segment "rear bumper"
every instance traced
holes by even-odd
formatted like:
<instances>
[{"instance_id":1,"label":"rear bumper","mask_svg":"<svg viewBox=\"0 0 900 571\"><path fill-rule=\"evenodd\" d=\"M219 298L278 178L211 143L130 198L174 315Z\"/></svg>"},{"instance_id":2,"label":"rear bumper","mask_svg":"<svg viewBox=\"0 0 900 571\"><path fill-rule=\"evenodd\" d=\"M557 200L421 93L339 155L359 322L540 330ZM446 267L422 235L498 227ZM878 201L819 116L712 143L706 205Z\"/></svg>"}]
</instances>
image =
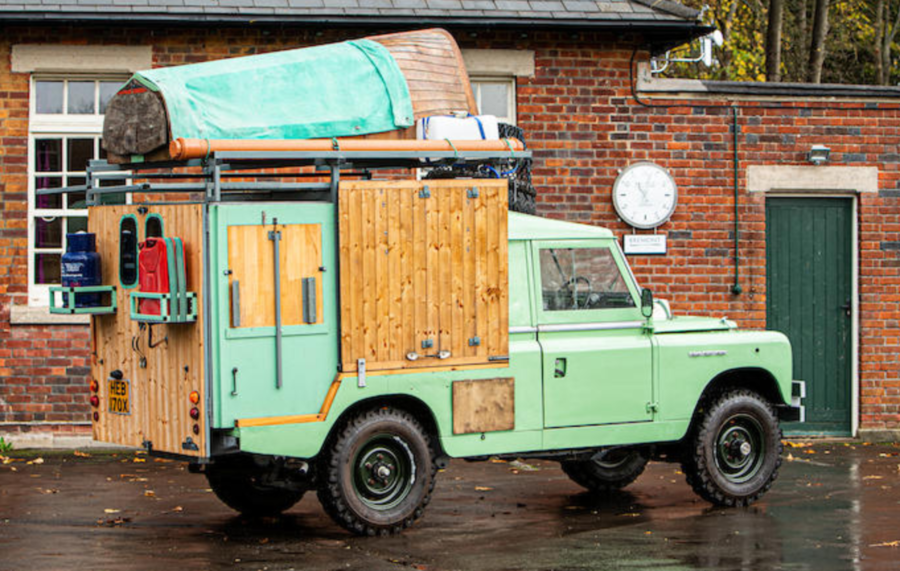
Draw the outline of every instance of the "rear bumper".
<instances>
[{"instance_id":1,"label":"rear bumper","mask_svg":"<svg viewBox=\"0 0 900 571\"><path fill-rule=\"evenodd\" d=\"M777 409L779 420L783 422L805 422L805 407L802 402L806 397L806 386L805 381L793 380L792 387L791 401L790 405L779 405Z\"/></svg>"}]
</instances>

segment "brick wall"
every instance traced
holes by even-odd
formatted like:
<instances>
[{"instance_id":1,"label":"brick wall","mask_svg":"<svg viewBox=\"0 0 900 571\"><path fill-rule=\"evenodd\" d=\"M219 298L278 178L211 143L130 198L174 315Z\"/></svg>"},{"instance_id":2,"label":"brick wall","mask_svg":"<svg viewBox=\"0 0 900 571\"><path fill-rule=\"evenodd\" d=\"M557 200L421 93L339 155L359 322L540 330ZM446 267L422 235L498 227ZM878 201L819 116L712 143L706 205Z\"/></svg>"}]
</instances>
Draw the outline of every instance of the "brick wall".
<instances>
[{"instance_id":1,"label":"brick wall","mask_svg":"<svg viewBox=\"0 0 900 571\"><path fill-rule=\"evenodd\" d=\"M528 48L536 51L536 76L518 78L518 118L536 155L535 182L539 192L539 210L543 215L606 226L620 234L631 231L616 218L609 193L619 169L636 160L652 160L668 168L679 184L679 204L673 219L659 230L668 233L669 253L664 257L634 258L636 277L680 312L729 316L748 328L765 328L765 239L764 197L746 192L744 168L739 177L741 296L732 295L734 208L732 182L732 114L728 108L644 107L632 99L628 67L634 43L627 37L531 31L456 34L463 48ZM87 328L9 326L9 303L25 303L26 282L25 189L28 77L9 73L10 45L56 38L65 43L152 44L155 65L174 65L327 42L372 31L318 33L297 29L224 28L219 30L122 28L117 30L9 28L0 35L0 344L0 422L49 421L83 422L87 419L86 385ZM873 429L900 429L900 366L896 357L900 335L900 236L900 155L900 116L894 103L832 102L834 109L813 109L828 102L779 101L742 102L738 116L740 164L805 164L805 153L816 142L832 147L832 164L879 167L879 192L859 196L861 425ZM691 101L653 100L652 104L729 105L731 100L694 97ZM782 109L769 108L774 102L788 106Z\"/></svg>"}]
</instances>

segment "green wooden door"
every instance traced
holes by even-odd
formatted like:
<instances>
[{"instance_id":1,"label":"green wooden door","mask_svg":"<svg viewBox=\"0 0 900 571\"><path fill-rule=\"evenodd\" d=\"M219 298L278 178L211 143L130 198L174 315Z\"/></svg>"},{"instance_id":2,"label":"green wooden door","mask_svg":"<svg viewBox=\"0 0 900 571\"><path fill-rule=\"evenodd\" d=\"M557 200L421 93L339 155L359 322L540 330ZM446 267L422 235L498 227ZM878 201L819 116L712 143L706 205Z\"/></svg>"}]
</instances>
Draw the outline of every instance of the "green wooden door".
<instances>
[{"instance_id":1,"label":"green wooden door","mask_svg":"<svg viewBox=\"0 0 900 571\"><path fill-rule=\"evenodd\" d=\"M787 424L784 431L796 434L849 435L851 430L852 340L852 203L851 199L769 198L766 205L767 281L767 328L785 333L791 341L793 352L794 379L803 380L807 382L806 424Z\"/></svg>"}]
</instances>

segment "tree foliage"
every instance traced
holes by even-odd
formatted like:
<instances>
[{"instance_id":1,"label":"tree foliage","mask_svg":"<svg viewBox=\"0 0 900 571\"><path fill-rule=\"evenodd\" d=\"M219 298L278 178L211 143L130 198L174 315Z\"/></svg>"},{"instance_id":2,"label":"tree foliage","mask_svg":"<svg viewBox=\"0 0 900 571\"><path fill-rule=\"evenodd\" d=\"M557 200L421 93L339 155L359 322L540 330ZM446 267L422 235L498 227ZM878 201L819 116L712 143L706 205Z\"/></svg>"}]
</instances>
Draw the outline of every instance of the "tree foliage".
<instances>
[{"instance_id":1,"label":"tree foliage","mask_svg":"<svg viewBox=\"0 0 900 571\"><path fill-rule=\"evenodd\" d=\"M666 72L666 76L689 77L738 81L772 81L896 85L900 82L900 70L897 65L900 55L900 0L683 0L684 4L700 9L708 6L703 16L706 23L716 26L724 36L724 46L714 48L718 64L709 69L697 64L672 64ZM816 17L817 7L825 17L821 22ZM821 39L821 51L817 51L816 38ZM685 55L683 48L678 55ZM696 41L692 47L696 53Z\"/></svg>"}]
</instances>

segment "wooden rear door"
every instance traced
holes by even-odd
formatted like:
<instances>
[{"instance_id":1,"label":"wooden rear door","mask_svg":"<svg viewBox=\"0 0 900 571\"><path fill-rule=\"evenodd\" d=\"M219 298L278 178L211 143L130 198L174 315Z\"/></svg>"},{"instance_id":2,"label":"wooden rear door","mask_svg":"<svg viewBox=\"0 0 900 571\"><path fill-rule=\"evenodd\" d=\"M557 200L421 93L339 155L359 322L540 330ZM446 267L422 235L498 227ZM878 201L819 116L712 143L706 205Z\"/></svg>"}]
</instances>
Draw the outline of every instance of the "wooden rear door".
<instances>
[{"instance_id":1,"label":"wooden rear door","mask_svg":"<svg viewBox=\"0 0 900 571\"><path fill-rule=\"evenodd\" d=\"M341 323L342 371L356 371L360 359L365 359L368 371L488 363L508 356L507 180L469 180L381 181L342 182L339 209L341 282Z\"/></svg>"},{"instance_id":2,"label":"wooden rear door","mask_svg":"<svg viewBox=\"0 0 900 571\"><path fill-rule=\"evenodd\" d=\"M97 249L101 256L102 284L117 286L117 313L92 317L92 378L98 382L100 406L92 409L98 415L93 424L93 437L99 441L137 447L151 446L153 450L190 456L206 456L209 407L205 381L203 292L203 226L204 206L200 204L173 205L127 205L90 207L89 230L97 235ZM134 266L136 251L122 252L122 228L133 223L139 241L145 241L150 227L152 236L181 237L184 247L187 291L197 293L197 321L192 323L152 325L131 320L129 312L129 295L138 289L138 275ZM128 383L128 412L116 411L110 401L110 380L119 372ZM197 407L199 419L190 418L191 409ZM199 397L196 404L190 400L192 391Z\"/></svg>"}]
</instances>

